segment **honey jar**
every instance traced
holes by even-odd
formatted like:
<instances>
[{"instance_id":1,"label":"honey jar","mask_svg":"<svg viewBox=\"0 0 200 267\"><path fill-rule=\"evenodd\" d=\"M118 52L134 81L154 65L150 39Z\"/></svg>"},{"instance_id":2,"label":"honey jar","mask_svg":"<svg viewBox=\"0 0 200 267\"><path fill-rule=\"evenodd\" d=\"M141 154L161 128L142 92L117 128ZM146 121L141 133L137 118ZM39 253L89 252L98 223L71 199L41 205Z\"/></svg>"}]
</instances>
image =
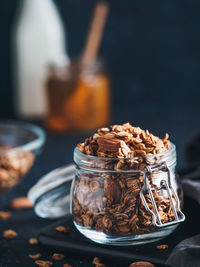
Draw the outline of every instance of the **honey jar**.
<instances>
[{"instance_id":1,"label":"honey jar","mask_svg":"<svg viewBox=\"0 0 200 267\"><path fill-rule=\"evenodd\" d=\"M73 63L68 66L51 66L50 72L46 82L46 86L49 110L47 120L47 126L52 130L60 132L77 131L88 131L102 126L103 125L108 123L109 117L110 81L105 71L102 62L98 61L90 64Z\"/></svg>"}]
</instances>

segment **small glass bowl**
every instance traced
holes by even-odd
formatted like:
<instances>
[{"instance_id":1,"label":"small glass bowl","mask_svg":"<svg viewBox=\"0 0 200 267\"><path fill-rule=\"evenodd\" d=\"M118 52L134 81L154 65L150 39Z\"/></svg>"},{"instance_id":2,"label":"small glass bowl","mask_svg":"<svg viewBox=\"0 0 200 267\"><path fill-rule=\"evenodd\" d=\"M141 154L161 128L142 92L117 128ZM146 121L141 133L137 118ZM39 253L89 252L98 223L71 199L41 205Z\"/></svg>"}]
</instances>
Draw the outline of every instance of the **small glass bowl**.
<instances>
[{"instance_id":1,"label":"small glass bowl","mask_svg":"<svg viewBox=\"0 0 200 267\"><path fill-rule=\"evenodd\" d=\"M39 127L35 125L29 123L17 121L1 121L0 124L0 194L4 193L12 188L20 182L28 172L33 165L36 157L39 153L45 141L46 137L45 132Z\"/></svg>"}]
</instances>

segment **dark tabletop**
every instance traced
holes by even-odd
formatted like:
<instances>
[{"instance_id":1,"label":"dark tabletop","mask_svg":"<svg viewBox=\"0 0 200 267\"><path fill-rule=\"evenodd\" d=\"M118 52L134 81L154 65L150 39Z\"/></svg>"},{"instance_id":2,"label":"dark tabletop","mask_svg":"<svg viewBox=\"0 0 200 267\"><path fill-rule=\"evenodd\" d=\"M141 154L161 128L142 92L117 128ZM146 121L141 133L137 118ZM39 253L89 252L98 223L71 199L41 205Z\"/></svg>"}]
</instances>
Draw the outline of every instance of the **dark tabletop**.
<instances>
[{"instance_id":1,"label":"dark tabletop","mask_svg":"<svg viewBox=\"0 0 200 267\"><path fill-rule=\"evenodd\" d=\"M0 262L2 267L9 266L33 266L33 260L28 259L28 254L39 252L44 256L43 259L50 259L52 253L38 247L31 247L28 243L29 237L34 237L44 227L50 224L53 221L39 218L35 215L33 210L23 210L21 211L14 211L10 219L0 222ZM72 160L72 152L75 145L79 142L84 139L87 134L75 134L59 135L47 131L47 140L42 153L37 159L34 166L24 181L10 192L3 196L1 196L0 210L6 210L7 205L12 198L25 195L30 187L35 184L40 177L54 168L70 163ZM140 115L123 112L119 112L117 118L114 118L115 122L123 122L125 117L126 120L145 128L149 128L152 132L162 136L167 130L171 134L171 138L177 146L178 156L178 169L182 169L187 167L187 165L184 161L184 145L189 136L197 129L196 119L199 113L180 113L169 113L169 110L165 115L161 117L157 114L149 113L145 115L141 111ZM78 255L75 257L67 254L65 262L70 263L73 267L80 266L93 266L90 259L84 259ZM5 240L2 236L2 231L6 229L13 229L18 233L18 237L14 240ZM56 263L55 266L62 266L62 263ZM120 266L113 263L107 266ZM190 213L192 214L192 207L191 205ZM186 206L191 204L186 202Z\"/></svg>"}]
</instances>

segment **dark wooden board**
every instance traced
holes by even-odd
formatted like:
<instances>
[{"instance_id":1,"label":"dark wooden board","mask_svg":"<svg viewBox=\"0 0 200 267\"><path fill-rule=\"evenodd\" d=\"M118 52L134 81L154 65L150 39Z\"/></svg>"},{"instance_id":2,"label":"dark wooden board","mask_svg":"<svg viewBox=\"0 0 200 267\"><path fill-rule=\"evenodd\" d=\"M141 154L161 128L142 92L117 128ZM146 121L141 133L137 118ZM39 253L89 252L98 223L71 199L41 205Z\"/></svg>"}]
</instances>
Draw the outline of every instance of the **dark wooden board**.
<instances>
[{"instance_id":1,"label":"dark wooden board","mask_svg":"<svg viewBox=\"0 0 200 267\"><path fill-rule=\"evenodd\" d=\"M164 239L150 244L142 245L121 247L115 246L102 245L94 243L89 240L83 236L78 232L73 224L72 219L70 215L62 220L50 225L42 230L39 235L39 241L41 245L53 251L62 251L67 253L71 255L73 254L79 257L91 257L98 256L104 259L108 259L109 261L118 262L117 266L120 266L124 263L130 263L134 261L140 261L140 260L152 262L157 266L167 266L165 263L169 255L175 246L181 241L186 238L196 234L199 232L198 228L198 224L197 215L199 211L199 207L196 202L187 198L185 202L185 207L184 211L187 219L184 223L180 224L178 228L171 235ZM65 235L56 231L55 228L59 225L66 226L70 228L70 234ZM169 248L165 250L160 251L155 248L159 244L168 244Z\"/></svg>"}]
</instances>

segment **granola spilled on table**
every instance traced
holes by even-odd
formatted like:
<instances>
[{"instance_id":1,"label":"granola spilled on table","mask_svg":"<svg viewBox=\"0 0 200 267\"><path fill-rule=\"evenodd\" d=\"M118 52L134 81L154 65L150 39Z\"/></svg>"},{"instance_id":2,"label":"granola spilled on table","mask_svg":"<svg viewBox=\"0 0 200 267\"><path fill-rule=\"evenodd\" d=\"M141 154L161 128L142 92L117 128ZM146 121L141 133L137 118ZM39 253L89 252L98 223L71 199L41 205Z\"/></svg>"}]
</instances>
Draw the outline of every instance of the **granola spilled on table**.
<instances>
[{"instance_id":1,"label":"granola spilled on table","mask_svg":"<svg viewBox=\"0 0 200 267\"><path fill-rule=\"evenodd\" d=\"M3 237L6 239L10 239L10 240L15 238L15 236L16 238L18 234L16 234L18 233L11 229L7 229L9 230L5 230L3 233Z\"/></svg>"},{"instance_id":2,"label":"granola spilled on table","mask_svg":"<svg viewBox=\"0 0 200 267\"><path fill-rule=\"evenodd\" d=\"M90 160L90 165L98 166L99 169L116 171L115 173L97 172L80 173L79 177L75 182L73 188L73 213L75 222L79 225L91 229L102 232L109 235L119 235L123 236L137 234L154 231L154 227L151 216L145 208L140 197L140 192L143 185L143 177L139 171L135 173L126 173L122 171L131 170L145 170L146 166L154 164L157 155L168 150L170 145L167 133L162 140L147 131L137 127L133 127L128 123L121 125L114 125L109 128L101 128L93 136L86 139L84 143L77 145L78 150L82 153L92 156ZM174 219L174 214L169 199L159 194L157 186L153 182L151 176L148 180L149 186L154 188L153 194L162 223L169 222ZM146 192L145 197L150 209L153 210L150 196Z\"/></svg>"},{"instance_id":3,"label":"granola spilled on table","mask_svg":"<svg viewBox=\"0 0 200 267\"><path fill-rule=\"evenodd\" d=\"M48 267L53 265L53 262L52 261L44 260L37 260L36 259L35 264L40 266L41 267Z\"/></svg>"},{"instance_id":4,"label":"granola spilled on table","mask_svg":"<svg viewBox=\"0 0 200 267\"><path fill-rule=\"evenodd\" d=\"M168 245L166 244L161 244L163 245L158 245L155 247L159 250L163 250L168 249Z\"/></svg>"},{"instance_id":5,"label":"granola spilled on table","mask_svg":"<svg viewBox=\"0 0 200 267\"><path fill-rule=\"evenodd\" d=\"M11 212L1 211L0 212L0 218L4 220L9 219L11 216L12 215Z\"/></svg>"},{"instance_id":6,"label":"granola spilled on table","mask_svg":"<svg viewBox=\"0 0 200 267\"><path fill-rule=\"evenodd\" d=\"M70 230L69 227L59 226L57 226L56 229L57 232L68 234Z\"/></svg>"},{"instance_id":7,"label":"granola spilled on table","mask_svg":"<svg viewBox=\"0 0 200 267\"><path fill-rule=\"evenodd\" d=\"M9 204L9 207L14 210L28 209L32 209L33 207L33 205L28 198L29 197L16 197L18 198L14 198Z\"/></svg>"},{"instance_id":8,"label":"granola spilled on table","mask_svg":"<svg viewBox=\"0 0 200 267\"><path fill-rule=\"evenodd\" d=\"M29 244L32 245L37 245L38 243L38 239L36 238L29 238Z\"/></svg>"},{"instance_id":9,"label":"granola spilled on table","mask_svg":"<svg viewBox=\"0 0 200 267\"><path fill-rule=\"evenodd\" d=\"M157 267L155 265L149 262L139 261L141 262L135 262L130 264L129 267Z\"/></svg>"},{"instance_id":10,"label":"granola spilled on table","mask_svg":"<svg viewBox=\"0 0 200 267\"><path fill-rule=\"evenodd\" d=\"M101 264L101 259L98 257L94 257L92 262L95 266L96 267L106 267L106 265L102 263Z\"/></svg>"},{"instance_id":11,"label":"granola spilled on table","mask_svg":"<svg viewBox=\"0 0 200 267\"><path fill-rule=\"evenodd\" d=\"M55 253L52 255L52 259L56 261L62 261L65 257L65 255L59 253Z\"/></svg>"},{"instance_id":12,"label":"granola spilled on table","mask_svg":"<svg viewBox=\"0 0 200 267\"><path fill-rule=\"evenodd\" d=\"M38 254L30 254L27 256L31 259L35 259L36 260L40 258L41 258L41 254L37 253Z\"/></svg>"}]
</instances>

